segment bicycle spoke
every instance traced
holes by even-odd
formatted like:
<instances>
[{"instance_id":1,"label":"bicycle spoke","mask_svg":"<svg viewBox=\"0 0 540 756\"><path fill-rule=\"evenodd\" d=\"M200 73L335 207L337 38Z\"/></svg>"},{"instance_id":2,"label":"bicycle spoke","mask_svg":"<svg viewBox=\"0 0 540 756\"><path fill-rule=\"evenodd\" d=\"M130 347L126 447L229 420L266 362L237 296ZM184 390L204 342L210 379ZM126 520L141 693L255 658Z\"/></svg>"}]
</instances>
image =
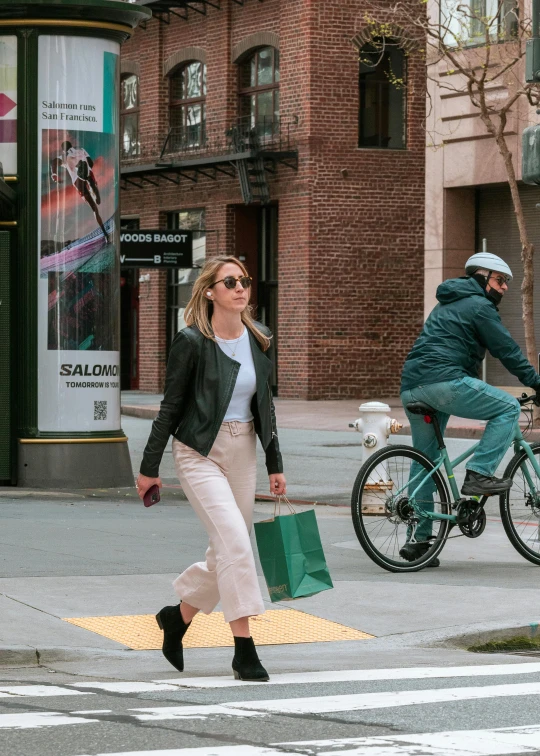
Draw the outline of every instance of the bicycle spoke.
<instances>
[{"instance_id":1,"label":"bicycle spoke","mask_svg":"<svg viewBox=\"0 0 540 756\"><path fill-rule=\"evenodd\" d=\"M509 539L520 554L532 562L540 564L540 480L528 457L523 452L515 456L508 469L513 481L512 488L501 498L501 518ZM533 450L535 456L540 456L540 449L536 446Z\"/></svg>"},{"instance_id":2,"label":"bicycle spoke","mask_svg":"<svg viewBox=\"0 0 540 756\"><path fill-rule=\"evenodd\" d=\"M428 561L447 536L448 525L447 521L435 519L437 514L449 514L449 507L446 491L440 475L436 472L431 479L432 464L423 455L409 447L396 446L383 450L372 457L362 468L357 478L352 504L353 518L357 534L368 555L382 566L395 571L410 569L411 560L415 565ZM413 558L410 550L404 554L399 553L411 539ZM415 499L408 498L413 491L417 491ZM435 518L427 517L426 514L434 514Z\"/></svg>"}]
</instances>

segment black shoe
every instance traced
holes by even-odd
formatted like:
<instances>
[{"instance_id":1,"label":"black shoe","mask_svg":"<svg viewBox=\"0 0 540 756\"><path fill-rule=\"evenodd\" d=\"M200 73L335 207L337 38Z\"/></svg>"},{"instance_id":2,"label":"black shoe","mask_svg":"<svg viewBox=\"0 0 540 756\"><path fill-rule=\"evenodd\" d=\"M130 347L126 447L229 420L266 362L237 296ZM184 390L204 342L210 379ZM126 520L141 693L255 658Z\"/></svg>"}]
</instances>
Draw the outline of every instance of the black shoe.
<instances>
[{"instance_id":1,"label":"black shoe","mask_svg":"<svg viewBox=\"0 0 540 756\"><path fill-rule=\"evenodd\" d=\"M399 555L410 562L417 560L427 552L431 546L431 544L426 542L414 543L406 542L404 546L399 550ZM426 567L436 567L440 566L440 560L436 558L426 565Z\"/></svg>"},{"instance_id":2,"label":"black shoe","mask_svg":"<svg viewBox=\"0 0 540 756\"><path fill-rule=\"evenodd\" d=\"M465 479L461 491L462 495L490 495L503 493L511 488L513 482L511 478L499 479L492 476L485 476L479 473L467 469Z\"/></svg>"},{"instance_id":3,"label":"black shoe","mask_svg":"<svg viewBox=\"0 0 540 756\"><path fill-rule=\"evenodd\" d=\"M162 649L163 654L169 663L181 672L184 670L183 651L182 640L191 623L186 624L183 619L180 610L180 605L174 606L167 606L160 610L156 616L157 624L164 633L164 637Z\"/></svg>"},{"instance_id":4,"label":"black shoe","mask_svg":"<svg viewBox=\"0 0 540 756\"><path fill-rule=\"evenodd\" d=\"M252 637L247 638L234 636L235 650L232 666L235 679L246 681L256 681L263 682L269 680L269 675L260 662Z\"/></svg>"}]
</instances>

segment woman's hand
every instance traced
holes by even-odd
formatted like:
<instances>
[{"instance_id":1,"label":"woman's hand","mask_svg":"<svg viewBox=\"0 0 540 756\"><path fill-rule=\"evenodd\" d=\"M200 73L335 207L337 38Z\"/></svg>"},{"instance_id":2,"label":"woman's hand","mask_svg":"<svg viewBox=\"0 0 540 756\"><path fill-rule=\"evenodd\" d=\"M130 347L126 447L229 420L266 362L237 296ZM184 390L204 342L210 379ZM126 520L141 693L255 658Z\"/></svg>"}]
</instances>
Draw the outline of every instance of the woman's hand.
<instances>
[{"instance_id":1,"label":"woman's hand","mask_svg":"<svg viewBox=\"0 0 540 756\"><path fill-rule=\"evenodd\" d=\"M280 473L269 475L270 487L270 491L272 495L278 496L286 494L286 480L284 474Z\"/></svg>"},{"instance_id":2,"label":"woman's hand","mask_svg":"<svg viewBox=\"0 0 540 756\"><path fill-rule=\"evenodd\" d=\"M158 477L156 478L148 477L140 473L137 478L136 482L136 486L139 498L143 500L146 493L153 485L158 485L161 489L162 485L161 479Z\"/></svg>"}]
</instances>

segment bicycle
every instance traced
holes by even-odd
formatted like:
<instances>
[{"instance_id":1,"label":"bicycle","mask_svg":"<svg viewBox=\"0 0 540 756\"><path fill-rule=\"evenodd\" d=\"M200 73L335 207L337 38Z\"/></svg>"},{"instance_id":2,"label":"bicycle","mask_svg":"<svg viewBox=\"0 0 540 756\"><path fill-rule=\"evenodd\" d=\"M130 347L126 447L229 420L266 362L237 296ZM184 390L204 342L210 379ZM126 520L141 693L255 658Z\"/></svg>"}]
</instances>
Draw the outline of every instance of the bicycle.
<instances>
[{"instance_id":1,"label":"bicycle","mask_svg":"<svg viewBox=\"0 0 540 756\"><path fill-rule=\"evenodd\" d=\"M452 529L457 527L463 536L476 539L484 532L487 519L485 511L487 496L465 498L460 495L454 475L454 469L475 452L478 442L455 459L450 461L434 408L422 402L413 402L406 406L409 412L424 416L425 421L433 424L441 455L434 462L416 448L405 445L390 445L372 455L360 469L354 485L351 502L353 524L359 541L367 555L378 565L391 572L413 572L426 567L440 554ZM540 443L527 443L517 423L515 434L508 448L513 444L515 453L505 470L504 478L513 478L513 488L499 495L500 516L507 536L514 547L524 558L540 566ZM425 552L414 561L405 561L398 552L407 541L425 544ZM522 407L536 402L536 395L523 395L519 401Z\"/></svg>"}]
</instances>

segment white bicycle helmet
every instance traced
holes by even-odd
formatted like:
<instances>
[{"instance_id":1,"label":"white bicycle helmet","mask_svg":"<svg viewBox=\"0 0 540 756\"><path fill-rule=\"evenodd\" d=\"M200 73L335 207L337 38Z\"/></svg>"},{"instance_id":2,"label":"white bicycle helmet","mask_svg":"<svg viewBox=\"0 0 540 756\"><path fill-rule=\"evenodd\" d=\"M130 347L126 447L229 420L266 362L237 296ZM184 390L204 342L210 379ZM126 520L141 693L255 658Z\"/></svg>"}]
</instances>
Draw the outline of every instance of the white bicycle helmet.
<instances>
[{"instance_id":1,"label":"white bicycle helmet","mask_svg":"<svg viewBox=\"0 0 540 756\"><path fill-rule=\"evenodd\" d=\"M468 259L465 265L465 274L471 276L479 269L483 269L504 274L510 282L513 278L513 276L510 268L504 260L496 255L486 252L481 252L473 255Z\"/></svg>"}]
</instances>

